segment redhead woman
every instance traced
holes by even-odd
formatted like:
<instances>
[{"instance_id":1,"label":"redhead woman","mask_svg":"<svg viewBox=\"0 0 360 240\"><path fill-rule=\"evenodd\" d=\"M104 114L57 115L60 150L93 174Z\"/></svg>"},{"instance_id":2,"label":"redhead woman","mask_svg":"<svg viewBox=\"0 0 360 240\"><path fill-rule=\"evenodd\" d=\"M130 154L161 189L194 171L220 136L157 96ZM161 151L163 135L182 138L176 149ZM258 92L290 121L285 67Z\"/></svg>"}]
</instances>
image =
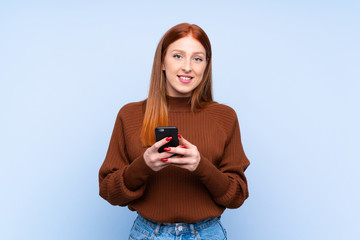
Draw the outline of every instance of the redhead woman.
<instances>
[{"instance_id":1,"label":"redhead woman","mask_svg":"<svg viewBox=\"0 0 360 240\"><path fill-rule=\"evenodd\" d=\"M126 104L118 112L107 153L99 172L100 196L113 205L126 206L138 214L130 231L129 239L227 239L227 233L220 219L222 214L226 208L239 208L249 196L247 181L244 173L250 163L243 150L237 114L231 107L214 101L212 95L212 56L210 42L205 32L195 24L181 23L168 30L159 42L155 53L148 96L145 100ZM155 141L155 127L176 126L179 132L178 137L179 145L165 148L165 152L159 152L159 148L171 141L171 136Z\"/></svg>"}]
</instances>

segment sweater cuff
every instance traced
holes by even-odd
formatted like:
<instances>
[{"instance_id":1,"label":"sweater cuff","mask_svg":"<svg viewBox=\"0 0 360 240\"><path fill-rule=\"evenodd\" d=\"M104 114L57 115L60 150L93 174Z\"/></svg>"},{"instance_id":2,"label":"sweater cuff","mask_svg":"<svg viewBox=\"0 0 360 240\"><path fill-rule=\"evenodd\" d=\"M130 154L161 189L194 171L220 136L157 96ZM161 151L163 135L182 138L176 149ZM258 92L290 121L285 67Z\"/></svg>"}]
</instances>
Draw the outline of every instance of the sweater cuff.
<instances>
[{"instance_id":1,"label":"sweater cuff","mask_svg":"<svg viewBox=\"0 0 360 240\"><path fill-rule=\"evenodd\" d=\"M142 153L140 156L133 161L130 165L125 168L124 173L124 181L127 188L133 191L134 191L143 185L151 175L155 173L145 162L144 158Z\"/></svg>"},{"instance_id":2,"label":"sweater cuff","mask_svg":"<svg viewBox=\"0 0 360 240\"><path fill-rule=\"evenodd\" d=\"M215 197L219 197L223 195L228 190L229 184L230 183L228 177L223 173L212 163L204 156L200 153L200 157L201 157L199 164L197 167L193 172L201 181L208 189L213 196Z\"/></svg>"}]
</instances>

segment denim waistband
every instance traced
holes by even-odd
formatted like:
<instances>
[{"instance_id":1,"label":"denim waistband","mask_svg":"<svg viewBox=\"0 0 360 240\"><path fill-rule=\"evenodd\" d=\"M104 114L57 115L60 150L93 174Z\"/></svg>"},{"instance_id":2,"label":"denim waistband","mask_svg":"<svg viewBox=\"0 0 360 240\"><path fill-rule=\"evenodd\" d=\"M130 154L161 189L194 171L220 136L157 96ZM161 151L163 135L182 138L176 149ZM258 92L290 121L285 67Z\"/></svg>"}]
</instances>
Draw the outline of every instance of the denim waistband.
<instances>
[{"instance_id":1,"label":"denim waistband","mask_svg":"<svg viewBox=\"0 0 360 240\"><path fill-rule=\"evenodd\" d=\"M138 220L145 224L151 228L155 230L154 231L156 235L161 231L175 233L183 232L182 233L189 231L191 234L195 234L197 230L198 231L207 227L211 225L217 221L221 218L221 216L217 217L209 218L199 222L191 223L158 223L158 222L147 219L138 214Z\"/></svg>"}]
</instances>

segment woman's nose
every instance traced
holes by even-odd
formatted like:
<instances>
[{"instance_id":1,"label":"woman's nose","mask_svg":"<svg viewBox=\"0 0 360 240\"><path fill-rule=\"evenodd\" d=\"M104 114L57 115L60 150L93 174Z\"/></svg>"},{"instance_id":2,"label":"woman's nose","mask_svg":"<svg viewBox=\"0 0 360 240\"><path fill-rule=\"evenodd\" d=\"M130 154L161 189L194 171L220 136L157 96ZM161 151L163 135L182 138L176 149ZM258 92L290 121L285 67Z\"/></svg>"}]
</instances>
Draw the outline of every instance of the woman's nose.
<instances>
[{"instance_id":1,"label":"woman's nose","mask_svg":"<svg viewBox=\"0 0 360 240\"><path fill-rule=\"evenodd\" d=\"M191 61L189 60L185 60L183 66L183 70L186 72L190 72L191 70Z\"/></svg>"}]
</instances>

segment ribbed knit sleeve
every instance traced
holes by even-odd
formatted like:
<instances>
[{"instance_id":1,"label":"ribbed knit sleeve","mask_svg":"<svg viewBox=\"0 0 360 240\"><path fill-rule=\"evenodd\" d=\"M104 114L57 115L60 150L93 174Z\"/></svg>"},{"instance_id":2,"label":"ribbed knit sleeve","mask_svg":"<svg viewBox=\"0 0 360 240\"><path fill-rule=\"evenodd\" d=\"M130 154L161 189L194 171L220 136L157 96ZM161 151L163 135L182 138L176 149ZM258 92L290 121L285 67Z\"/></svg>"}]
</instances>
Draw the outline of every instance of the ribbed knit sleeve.
<instances>
[{"instance_id":1,"label":"ribbed knit sleeve","mask_svg":"<svg viewBox=\"0 0 360 240\"><path fill-rule=\"evenodd\" d=\"M201 159L197 168L193 173L198 176L201 181L207 188L212 195L214 201L223 206L229 208L236 208L240 207L249 195L248 191L247 180L244 173L250 163L244 152L241 140L240 129L236 112L230 108L226 108L229 110L222 117L222 119L226 119L226 123L219 124L219 126L223 125L225 131L228 137L227 143L226 143L223 155L218 166L216 166L207 159L204 155L200 153Z\"/></svg>"},{"instance_id":2,"label":"ribbed knit sleeve","mask_svg":"<svg viewBox=\"0 0 360 240\"><path fill-rule=\"evenodd\" d=\"M146 182L149 176L155 172L147 166L143 158L143 153L131 161L128 157L126 150L122 116L124 107L119 112L117 116L107 152L105 159L99 171L99 195L110 203L110 204L124 206L128 205L130 202L139 198L143 195L146 187Z\"/></svg>"}]
</instances>

